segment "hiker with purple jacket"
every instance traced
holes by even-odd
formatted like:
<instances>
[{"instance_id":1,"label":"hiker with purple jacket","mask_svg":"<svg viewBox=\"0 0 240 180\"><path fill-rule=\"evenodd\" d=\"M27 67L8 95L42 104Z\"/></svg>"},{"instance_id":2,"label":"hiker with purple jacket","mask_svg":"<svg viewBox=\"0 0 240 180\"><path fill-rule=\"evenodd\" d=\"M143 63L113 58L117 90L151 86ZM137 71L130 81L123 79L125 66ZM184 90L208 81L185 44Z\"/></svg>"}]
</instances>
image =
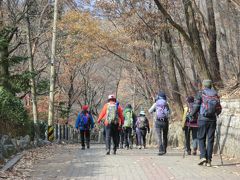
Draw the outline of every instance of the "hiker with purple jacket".
<instances>
[{"instance_id":1,"label":"hiker with purple jacket","mask_svg":"<svg viewBox=\"0 0 240 180\"><path fill-rule=\"evenodd\" d=\"M160 92L157 97L156 101L149 110L149 113L151 113L155 112L155 127L159 142L159 151L158 155L162 155L166 153L167 148L168 136L168 128L169 124L168 119L170 114L170 110L167 102L167 98L164 92Z\"/></svg>"},{"instance_id":2,"label":"hiker with purple jacket","mask_svg":"<svg viewBox=\"0 0 240 180\"><path fill-rule=\"evenodd\" d=\"M145 115L145 112L144 111L140 111L140 113L135 124L136 128L136 130L138 141L138 148L140 149L142 148L142 144L144 149L146 148L146 134L150 132L149 122Z\"/></svg>"},{"instance_id":3,"label":"hiker with purple jacket","mask_svg":"<svg viewBox=\"0 0 240 180\"><path fill-rule=\"evenodd\" d=\"M186 99L186 103L188 104L184 107L184 111L182 121L182 128L185 134L185 147L188 154L189 155L191 155L190 138L190 132L192 135L192 144L193 150L192 154L195 155L197 154L198 142L197 136L198 126L198 114L197 114L193 117L190 116L190 114L193 110L194 101L194 97L193 96L188 96Z\"/></svg>"}]
</instances>

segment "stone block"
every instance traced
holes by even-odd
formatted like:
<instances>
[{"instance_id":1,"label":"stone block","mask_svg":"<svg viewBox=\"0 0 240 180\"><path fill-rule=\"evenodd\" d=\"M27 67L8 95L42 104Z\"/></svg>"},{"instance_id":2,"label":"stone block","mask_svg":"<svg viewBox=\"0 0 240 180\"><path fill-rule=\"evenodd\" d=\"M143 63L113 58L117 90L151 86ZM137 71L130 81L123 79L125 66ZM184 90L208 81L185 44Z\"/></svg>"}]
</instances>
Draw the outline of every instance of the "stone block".
<instances>
[{"instance_id":1,"label":"stone block","mask_svg":"<svg viewBox=\"0 0 240 180\"><path fill-rule=\"evenodd\" d=\"M16 149L14 145L13 144L9 144L7 145L3 145L3 155L2 153L3 157L8 158L12 155L16 153Z\"/></svg>"},{"instance_id":2,"label":"stone block","mask_svg":"<svg viewBox=\"0 0 240 180\"><path fill-rule=\"evenodd\" d=\"M11 138L7 135L2 135L1 140L1 144L4 145L12 144Z\"/></svg>"}]
</instances>

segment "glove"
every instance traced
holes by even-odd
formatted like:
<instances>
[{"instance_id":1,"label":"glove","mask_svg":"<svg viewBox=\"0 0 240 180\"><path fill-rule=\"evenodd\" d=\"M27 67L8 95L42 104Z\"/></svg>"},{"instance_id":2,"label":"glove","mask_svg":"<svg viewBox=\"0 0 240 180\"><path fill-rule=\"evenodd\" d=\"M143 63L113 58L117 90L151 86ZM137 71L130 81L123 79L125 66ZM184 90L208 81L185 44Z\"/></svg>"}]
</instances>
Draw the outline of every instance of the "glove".
<instances>
[{"instance_id":1,"label":"glove","mask_svg":"<svg viewBox=\"0 0 240 180\"><path fill-rule=\"evenodd\" d=\"M188 114L190 115L187 115L186 120L188 122L192 122L193 120L193 119L192 115Z\"/></svg>"}]
</instances>

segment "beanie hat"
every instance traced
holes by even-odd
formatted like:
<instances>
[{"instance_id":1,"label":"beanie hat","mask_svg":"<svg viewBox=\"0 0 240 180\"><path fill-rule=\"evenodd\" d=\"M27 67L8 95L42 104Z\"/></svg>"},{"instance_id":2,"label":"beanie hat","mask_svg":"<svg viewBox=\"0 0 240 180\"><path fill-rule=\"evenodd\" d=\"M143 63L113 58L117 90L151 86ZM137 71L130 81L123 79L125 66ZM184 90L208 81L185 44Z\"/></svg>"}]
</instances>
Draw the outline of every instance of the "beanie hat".
<instances>
[{"instance_id":1,"label":"beanie hat","mask_svg":"<svg viewBox=\"0 0 240 180\"><path fill-rule=\"evenodd\" d=\"M165 100L167 99L166 94L163 92L159 92L158 96L159 100L161 98Z\"/></svg>"},{"instance_id":2,"label":"beanie hat","mask_svg":"<svg viewBox=\"0 0 240 180\"><path fill-rule=\"evenodd\" d=\"M88 109L88 105L84 105L83 107L82 105L82 110L85 111L89 110Z\"/></svg>"},{"instance_id":3,"label":"beanie hat","mask_svg":"<svg viewBox=\"0 0 240 180\"><path fill-rule=\"evenodd\" d=\"M204 79L202 83L205 88L211 88L212 86L212 81L209 79L205 79L205 81Z\"/></svg>"},{"instance_id":4,"label":"beanie hat","mask_svg":"<svg viewBox=\"0 0 240 180\"><path fill-rule=\"evenodd\" d=\"M110 100L116 101L116 99L115 95L112 94L108 96L108 101L112 101Z\"/></svg>"},{"instance_id":5,"label":"beanie hat","mask_svg":"<svg viewBox=\"0 0 240 180\"><path fill-rule=\"evenodd\" d=\"M142 109L142 111L140 111L140 115L144 115L145 117L145 113Z\"/></svg>"},{"instance_id":6,"label":"beanie hat","mask_svg":"<svg viewBox=\"0 0 240 180\"><path fill-rule=\"evenodd\" d=\"M194 101L194 97L192 96L188 96L186 100L188 103L193 103Z\"/></svg>"},{"instance_id":7,"label":"beanie hat","mask_svg":"<svg viewBox=\"0 0 240 180\"><path fill-rule=\"evenodd\" d=\"M127 104L126 108L132 109L132 108L131 104Z\"/></svg>"}]
</instances>

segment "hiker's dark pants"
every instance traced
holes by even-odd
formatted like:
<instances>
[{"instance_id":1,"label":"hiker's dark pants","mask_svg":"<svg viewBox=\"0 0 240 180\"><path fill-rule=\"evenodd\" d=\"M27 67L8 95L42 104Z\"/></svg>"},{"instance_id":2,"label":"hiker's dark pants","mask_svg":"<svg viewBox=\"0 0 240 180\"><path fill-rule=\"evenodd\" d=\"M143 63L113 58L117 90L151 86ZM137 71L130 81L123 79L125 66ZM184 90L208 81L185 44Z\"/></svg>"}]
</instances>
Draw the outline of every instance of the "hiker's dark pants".
<instances>
[{"instance_id":1,"label":"hiker's dark pants","mask_svg":"<svg viewBox=\"0 0 240 180\"><path fill-rule=\"evenodd\" d=\"M206 158L207 160L211 160L212 158L213 148L215 135L216 125L216 121L205 121L199 120L198 123L199 126L198 131L199 146L200 150L200 158ZM207 141L207 147L206 144L206 139Z\"/></svg>"},{"instance_id":2,"label":"hiker's dark pants","mask_svg":"<svg viewBox=\"0 0 240 180\"><path fill-rule=\"evenodd\" d=\"M139 143L138 142L138 136L136 130L135 131L135 137L136 141L136 145L137 147Z\"/></svg>"},{"instance_id":3,"label":"hiker's dark pants","mask_svg":"<svg viewBox=\"0 0 240 180\"><path fill-rule=\"evenodd\" d=\"M132 137L132 128L130 127L125 127L124 132L125 143L125 147L129 147L129 145L132 146L132 140L133 142Z\"/></svg>"},{"instance_id":4,"label":"hiker's dark pants","mask_svg":"<svg viewBox=\"0 0 240 180\"><path fill-rule=\"evenodd\" d=\"M155 123L155 127L159 142L159 152L166 152L168 140L168 124L169 124L167 119L165 120L156 120Z\"/></svg>"},{"instance_id":5,"label":"hiker's dark pants","mask_svg":"<svg viewBox=\"0 0 240 180\"><path fill-rule=\"evenodd\" d=\"M145 148L146 144L146 139L147 129L145 128L141 129L137 128L136 131L138 139L138 145L141 146L143 145Z\"/></svg>"},{"instance_id":6,"label":"hiker's dark pants","mask_svg":"<svg viewBox=\"0 0 240 180\"><path fill-rule=\"evenodd\" d=\"M124 132L121 128L121 130L118 130L118 137L117 135L118 138L117 147L121 146L122 148L124 141Z\"/></svg>"},{"instance_id":7,"label":"hiker's dark pants","mask_svg":"<svg viewBox=\"0 0 240 180\"><path fill-rule=\"evenodd\" d=\"M118 138L119 134L118 125L114 124L110 124L106 126L105 127L106 138L105 140L106 146L106 150L109 151L110 151L111 147L111 138L113 141L113 150L115 151L117 150L118 142Z\"/></svg>"},{"instance_id":8,"label":"hiker's dark pants","mask_svg":"<svg viewBox=\"0 0 240 180\"><path fill-rule=\"evenodd\" d=\"M80 130L81 143L82 147L85 147L85 140L86 138L86 143L89 148L90 142L90 130Z\"/></svg>"},{"instance_id":9,"label":"hiker's dark pants","mask_svg":"<svg viewBox=\"0 0 240 180\"><path fill-rule=\"evenodd\" d=\"M185 139L186 145L185 143L187 151L190 152L191 150L190 143L191 145L190 140L190 136L192 133L192 142L193 140L192 145L194 150L196 150L198 146L198 141L197 137L198 127L189 127L189 129L186 125L184 130L185 132Z\"/></svg>"}]
</instances>

